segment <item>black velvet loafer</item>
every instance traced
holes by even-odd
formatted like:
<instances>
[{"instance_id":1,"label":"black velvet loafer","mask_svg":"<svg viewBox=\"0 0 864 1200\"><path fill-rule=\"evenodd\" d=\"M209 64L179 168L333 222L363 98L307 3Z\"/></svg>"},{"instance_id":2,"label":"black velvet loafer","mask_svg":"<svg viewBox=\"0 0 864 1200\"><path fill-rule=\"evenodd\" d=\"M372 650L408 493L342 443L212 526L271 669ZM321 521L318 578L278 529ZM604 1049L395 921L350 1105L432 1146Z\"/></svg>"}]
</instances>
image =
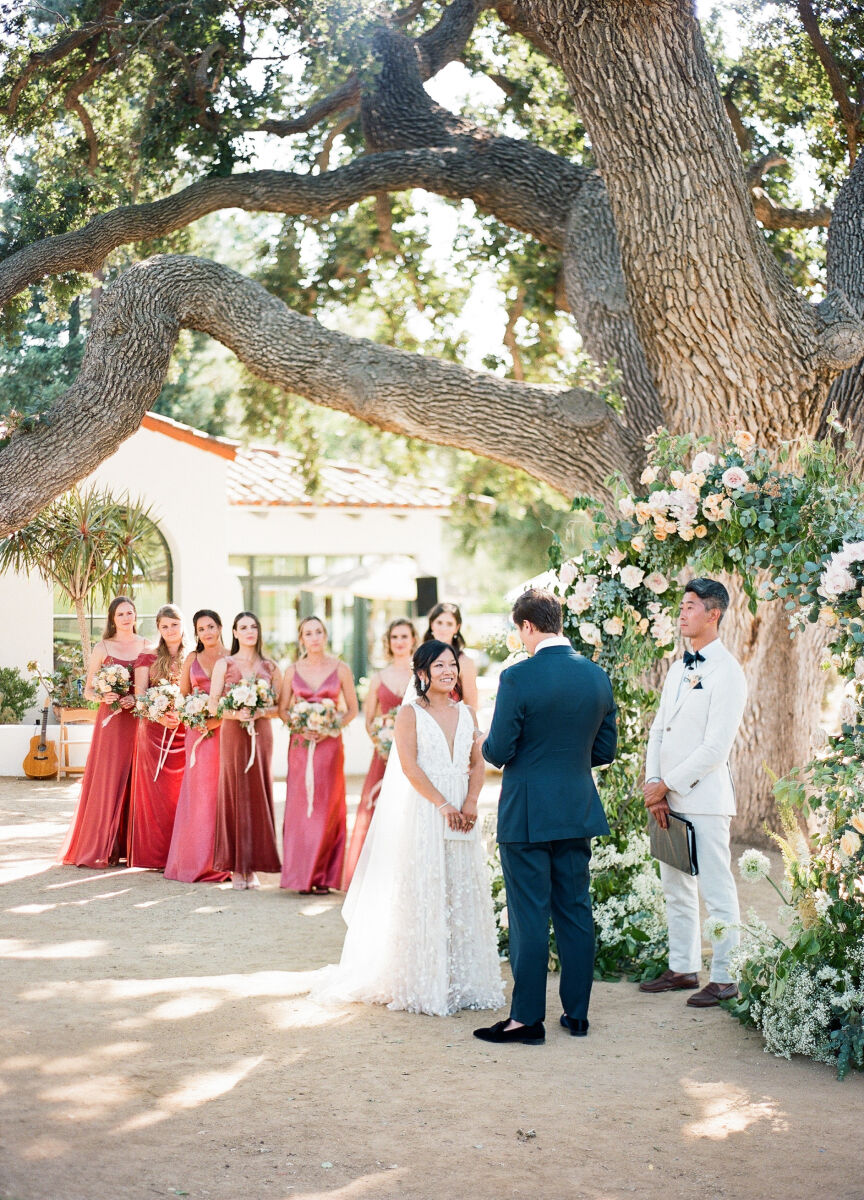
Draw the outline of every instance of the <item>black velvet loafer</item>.
<instances>
[{"instance_id":1,"label":"black velvet loafer","mask_svg":"<svg viewBox=\"0 0 864 1200\"><path fill-rule=\"evenodd\" d=\"M474 1036L481 1040L498 1044L513 1043L519 1043L529 1045L540 1045L545 1043L545 1030L542 1020L529 1025L519 1026L508 1031L504 1028L509 1022L509 1018L498 1022L488 1028L474 1029Z\"/></svg>"},{"instance_id":2,"label":"black velvet loafer","mask_svg":"<svg viewBox=\"0 0 864 1200\"><path fill-rule=\"evenodd\" d=\"M589 1023L587 1019L579 1019L570 1017L566 1014L562 1014L560 1021L561 1026L569 1030L571 1035L575 1037L586 1037L589 1029Z\"/></svg>"}]
</instances>

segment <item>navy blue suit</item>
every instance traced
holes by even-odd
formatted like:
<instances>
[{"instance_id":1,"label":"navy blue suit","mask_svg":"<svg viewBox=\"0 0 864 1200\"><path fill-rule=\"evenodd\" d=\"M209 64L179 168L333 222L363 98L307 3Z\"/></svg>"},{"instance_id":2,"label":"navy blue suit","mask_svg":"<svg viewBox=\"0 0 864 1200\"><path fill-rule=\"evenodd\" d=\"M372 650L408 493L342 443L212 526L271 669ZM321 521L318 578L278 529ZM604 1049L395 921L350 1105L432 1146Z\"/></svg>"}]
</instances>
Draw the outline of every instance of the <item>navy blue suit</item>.
<instances>
[{"instance_id":1,"label":"navy blue suit","mask_svg":"<svg viewBox=\"0 0 864 1200\"><path fill-rule=\"evenodd\" d=\"M561 962L560 992L565 1014L586 1020L593 976L594 936L589 889L590 838L610 832L590 768L614 761L617 741L616 712L610 681L602 669L564 645L546 647L502 672L492 725L482 748L485 759L504 770L498 817L498 838L507 893L511 966L514 978L511 1017L527 1026L545 1018L549 920L551 915Z\"/></svg>"}]
</instances>

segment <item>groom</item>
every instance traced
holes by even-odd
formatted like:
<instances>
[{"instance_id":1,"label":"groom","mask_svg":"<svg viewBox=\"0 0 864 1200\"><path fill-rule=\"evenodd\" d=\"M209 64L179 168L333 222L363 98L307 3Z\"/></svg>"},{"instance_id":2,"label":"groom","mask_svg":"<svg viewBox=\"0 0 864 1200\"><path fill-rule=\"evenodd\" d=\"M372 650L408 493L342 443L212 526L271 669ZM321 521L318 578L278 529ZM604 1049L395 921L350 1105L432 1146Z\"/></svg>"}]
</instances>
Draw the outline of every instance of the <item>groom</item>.
<instances>
[{"instance_id":1,"label":"groom","mask_svg":"<svg viewBox=\"0 0 864 1200\"><path fill-rule=\"evenodd\" d=\"M590 838L610 832L590 769L613 761L617 743L616 714L611 685L603 670L575 652L562 633L562 609L557 597L548 592L531 588L516 600L511 616L530 657L502 671L491 729L481 749L486 760L504 770L498 817L498 838L507 897L510 957L514 980L510 1019L473 1032L481 1040L498 1043L544 1043L549 921L553 922L561 966L559 990L564 1010L560 1023L575 1037L588 1032L587 1014L593 976L594 934L589 887Z\"/></svg>"}]
</instances>

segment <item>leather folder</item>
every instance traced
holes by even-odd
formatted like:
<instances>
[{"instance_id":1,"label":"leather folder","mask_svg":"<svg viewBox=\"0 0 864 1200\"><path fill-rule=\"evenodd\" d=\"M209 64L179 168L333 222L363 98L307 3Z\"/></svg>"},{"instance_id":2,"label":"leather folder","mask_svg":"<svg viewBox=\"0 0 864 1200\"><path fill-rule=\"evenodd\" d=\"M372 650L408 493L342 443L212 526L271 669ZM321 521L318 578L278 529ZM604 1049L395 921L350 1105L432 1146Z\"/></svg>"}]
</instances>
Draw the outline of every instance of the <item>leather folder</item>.
<instances>
[{"instance_id":1,"label":"leather folder","mask_svg":"<svg viewBox=\"0 0 864 1200\"><path fill-rule=\"evenodd\" d=\"M698 865L694 825L684 817L670 811L668 815L668 829L663 829L649 811L648 817L650 848L652 856L662 862L693 876L698 875Z\"/></svg>"}]
</instances>

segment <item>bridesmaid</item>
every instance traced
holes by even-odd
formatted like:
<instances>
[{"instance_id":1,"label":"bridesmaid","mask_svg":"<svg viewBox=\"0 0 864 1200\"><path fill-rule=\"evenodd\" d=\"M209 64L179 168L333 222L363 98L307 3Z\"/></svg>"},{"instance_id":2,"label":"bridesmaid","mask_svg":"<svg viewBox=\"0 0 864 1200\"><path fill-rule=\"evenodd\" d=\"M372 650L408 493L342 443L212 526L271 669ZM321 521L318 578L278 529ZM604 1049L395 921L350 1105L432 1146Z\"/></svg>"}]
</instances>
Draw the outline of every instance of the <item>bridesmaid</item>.
<instances>
[{"instance_id":1,"label":"bridesmaid","mask_svg":"<svg viewBox=\"0 0 864 1200\"><path fill-rule=\"evenodd\" d=\"M326 893L341 885L346 833L346 796L342 737L314 735L310 739L293 735L289 746L286 800L283 830L283 865L280 886L303 894ZM327 632L323 622L315 616L301 620L298 630L299 662L286 670L279 703L279 713L284 721L295 701L330 699L344 702L345 710L341 715L342 729L357 716L359 708L351 672L345 663L326 653ZM310 815L305 780L309 739L317 743L313 759L314 779L314 796Z\"/></svg>"},{"instance_id":2,"label":"bridesmaid","mask_svg":"<svg viewBox=\"0 0 864 1200\"><path fill-rule=\"evenodd\" d=\"M461 695L454 695L454 699L460 699L476 712L478 705L477 672L475 664L465 650L465 641L461 633L462 617L459 607L453 603L439 603L430 610L427 617L428 626L423 638L424 643L435 639L451 645L457 655L460 675Z\"/></svg>"},{"instance_id":3,"label":"bridesmaid","mask_svg":"<svg viewBox=\"0 0 864 1200\"><path fill-rule=\"evenodd\" d=\"M137 723L131 711L134 705L131 683L135 661L146 645L146 640L137 634L137 612L129 597L119 596L111 601L102 639L93 650L89 660L84 695L91 703L100 701L77 809L60 854L60 861L68 865L104 868L115 865L126 856L127 827ZM91 690L97 669L112 664L124 665L130 673L130 692L121 697L113 692L101 698ZM108 706L119 701L120 711L113 710Z\"/></svg>"},{"instance_id":4,"label":"bridesmaid","mask_svg":"<svg viewBox=\"0 0 864 1200\"><path fill-rule=\"evenodd\" d=\"M412 656L417 643L417 633L411 621L405 617L391 621L384 639L386 653L389 661L385 668L371 677L364 706L365 727L370 739L374 739L374 721L400 706L405 692L413 677ZM375 749L363 787L345 860L342 890L347 891L360 855L372 817L386 766L386 760Z\"/></svg>"},{"instance_id":5,"label":"bridesmaid","mask_svg":"<svg viewBox=\"0 0 864 1200\"><path fill-rule=\"evenodd\" d=\"M137 751L134 770L130 813L129 866L163 870L166 864L185 765L185 729L176 713L170 712L155 722L145 717L139 720ZM174 605L161 606L156 615L156 625L159 641L155 651L147 650L139 656L135 666L135 693L141 696L149 687L165 681L178 684L181 676L184 647L183 615Z\"/></svg>"},{"instance_id":6,"label":"bridesmaid","mask_svg":"<svg viewBox=\"0 0 864 1200\"><path fill-rule=\"evenodd\" d=\"M220 758L220 720L212 716L206 724L211 734L202 740L200 731L188 729L185 740L185 767L164 877L186 883L199 882L221 883L230 879L229 871L215 871L213 864ZM181 692L186 696L196 690L210 695L212 674L217 662L228 654L222 639L222 622L216 611L203 609L193 615L193 628L197 641L195 649L186 657L180 683Z\"/></svg>"},{"instance_id":7,"label":"bridesmaid","mask_svg":"<svg viewBox=\"0 0 864 1200\"><path fill-rule=\"evenodd\" d=\"M252 741L242 722L249 719L248 710L224 713L220 735L220 763L213 865L214 871L231 873L234 888L241 889L260 887L255 871L278 873L281 866L276 842L271 771L273 737L270 719L278 714L275 707L258 713L256 718L255 759L247 771ZM244 680L266 679L278 697L282 681L278 666L263 655L260 622L254 613L243 611L233 619L231 655L217 659L212 671L210 691L210 712L215 716L219 699L234 685Z\"/></svg>"}]
</instances>

